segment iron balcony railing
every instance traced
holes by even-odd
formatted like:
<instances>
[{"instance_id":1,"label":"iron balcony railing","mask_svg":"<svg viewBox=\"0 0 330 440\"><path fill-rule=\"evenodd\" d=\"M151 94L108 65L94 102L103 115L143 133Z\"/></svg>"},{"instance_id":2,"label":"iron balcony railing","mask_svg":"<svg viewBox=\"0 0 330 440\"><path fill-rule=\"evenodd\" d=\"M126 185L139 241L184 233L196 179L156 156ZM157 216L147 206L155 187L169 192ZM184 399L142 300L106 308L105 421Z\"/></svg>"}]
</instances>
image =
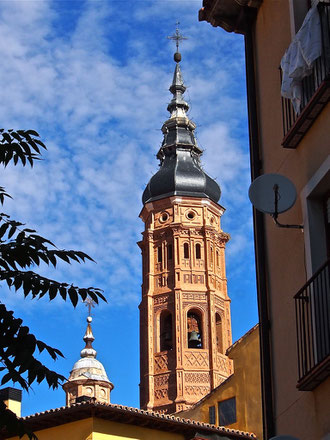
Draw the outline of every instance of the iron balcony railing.
<instances>
[{"instance_id":1,"label":"iron balcony railing","mask_svg":"<svg viewBox=\"0 0 330 440\"><path fill-rule=\"evenodd\" d=\"M322 55L315 62L310 75L303 78L301 87L302 95L300 110L299 116L296 114L290 99L282 97L282 109L283 121L284 143L286 136L293 127L300 116L303 116L304 110L312 100L318 90L325 81L329 80L330 70L330 3L321 2L317 5L320 16L322 43ZM317 115L326 103L322 102L323 106L319 109L315 109L307 119L310 120L314 120ZM302 121L307 129L313 121ZM292 147L292 145L287 146Z\"/></svg>"},{"instance_id":2,"label":"iron balcony railing","mask_svg":"<svg viewBox=\"0 0 330 440\"><path fill-rule=\"evenodd\" d=\"M330 258L300 290L295 296L296 321L297 335L298 359L298 372L299 376L298 385L298 389L310 390L317 386L326 376L330 374L329 366L330 354Z\"/></svg>"}]
</instances>

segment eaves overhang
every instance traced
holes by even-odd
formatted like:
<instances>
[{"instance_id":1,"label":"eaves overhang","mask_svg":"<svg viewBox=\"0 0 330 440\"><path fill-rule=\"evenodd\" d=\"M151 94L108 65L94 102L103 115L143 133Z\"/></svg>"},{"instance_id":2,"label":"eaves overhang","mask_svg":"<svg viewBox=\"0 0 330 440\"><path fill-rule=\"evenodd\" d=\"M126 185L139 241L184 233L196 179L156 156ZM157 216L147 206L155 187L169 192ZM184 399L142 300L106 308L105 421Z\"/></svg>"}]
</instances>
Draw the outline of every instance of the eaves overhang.
<instances>
[{"instance_id":1,"label":"eaves overhang","mask_svg":"<svg viewBox=\"0 0 330 440\"><path fill-rule=\"evenodd\" d=\"M29 429L37 433L38 430L45 429L88 418L95 417L110 421L170 432L184 435L185 439L202 438L208 439L212 438L224 440L256 440L256 436L252 433L245 432L220 426L216 426L188 419L183 419L173 415L167 415L152 411L147 411L115 404L108 404L85 402L75 404L70 407L62 407L29 416L22 419Z\"/></svg>"},{"instance_id":2,"label":"eaves overhang","mask_svg":"<svg viewBox=\"0 0 330 440\"><path fill-rule=\"evenodd\" d=\"M247 21L246 18L247 13L256 13L263 0L203 0L203 6L199 11L199 21L206 21L215 27L221 27L228 32L233 32L243 34L246 32Z\"/></svg>"}]
</instances>

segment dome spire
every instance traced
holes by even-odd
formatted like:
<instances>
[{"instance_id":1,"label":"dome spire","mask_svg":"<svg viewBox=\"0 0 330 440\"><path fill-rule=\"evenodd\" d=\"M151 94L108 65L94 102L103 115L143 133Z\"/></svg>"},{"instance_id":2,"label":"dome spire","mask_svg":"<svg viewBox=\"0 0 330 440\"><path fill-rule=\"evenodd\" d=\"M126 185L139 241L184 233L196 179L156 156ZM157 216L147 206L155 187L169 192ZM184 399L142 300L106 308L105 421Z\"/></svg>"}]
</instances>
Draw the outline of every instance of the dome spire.
<instances>
[{"instance_id":1,"label":"dome spire","mask_svg":"<svg viewBox=\"0 0 330 440\"><path fill-rule=\"evenodd\" d=\"M80 359L74 365L69 377L68 381L63 384L63 388L66 394L66 405L70 406L81 401L93 399L95 401L103 403L110 403L110 393L114 386L110 381L104 368L101 362L96 359L97 352L92 345L94 338L91 326L92 319L91 314L91 310L95 303L90 298L83 301L88 308L87 328L83 338L85 346L80 353Z\"/></svg>"},{"instance_id":2,"label":"dome spire","mask_svg":"<svg viewBox=\"0 0 330 440\"><path fill-rule=\"evenodd\" d=\"M87 327L85 334L83 338L84 341L86 345L85 345L84 349L81 350L80 354L81 358L87 357L96 358L96 354L97 354L96 350L92 347L92 344L95 339L92 332L91 324L92 320L91 313L91 308L94 307L94 302L91 298L87 298L84 302L88 308Z\"/></svg>"},{"instance_id":3,"label":"dome spire","mask_svg":"<svg viewBox=\"0 0 330 440\"><path fill-rule=\"evenodd\" d=\"M176 63L172 83L169 89L173 96L166 109L170 112L170 117L164 123L162 127L162 132L164 136L163 141L156 157L160 160L160 169L150 180L143 194L142 200L144 204L156 200L175 195L186 196L210 199L216 203L220 198L221 193L219 185L204 172L201 166L200 159L202 152L197 143L194 133L196 127L195 123L190 120L186 113L189 109L189 106L183 97L186 88L183 81L180 65L181 55L178 51L180 41L188 39L181 35L178 26L180 22L176 22L176 31L174 35L167 37L176 42L176 52L173 57Z\"/></svg>"},{"instance_id":4,"label":"dome spire","mask_svg":"<svg viewBox=\"0 0 330 440\"><path fill-rule=\"evenodd\" d=\"M176 42L176 52L174 55L174 60L176 64L172 83L169 89L173 95L173 99L167 108L170 113L172 118L179 116L185 117L186 113L185 112L189 110L188 104L183 100L182 96L186 89L184 85L179 62L181 61L181 54L179 51L179 43L183 40L187 40L187 38L180 34L179 27L179 21L176 22L176 31L174 35L166 37Z\"/></svg>"}]
</instances>

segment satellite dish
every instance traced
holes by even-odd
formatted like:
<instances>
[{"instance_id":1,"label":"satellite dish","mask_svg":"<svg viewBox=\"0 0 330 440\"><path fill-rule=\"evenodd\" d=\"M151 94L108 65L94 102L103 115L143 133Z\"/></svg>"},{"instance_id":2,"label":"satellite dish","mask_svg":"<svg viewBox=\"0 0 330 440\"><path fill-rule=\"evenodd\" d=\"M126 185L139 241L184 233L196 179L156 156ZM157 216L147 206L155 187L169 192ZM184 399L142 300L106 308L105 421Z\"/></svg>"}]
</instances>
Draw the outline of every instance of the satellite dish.
<instances>
[{"instance_id":1,"label":"satellite dish","mask_svg":"<svg viewBox=\"0 0 330 440\"><path fill-rule=\"evenodd\" d=\"M272 215L282 213L290 209L294 204L297 197L297 193L294 185L287 177L277 174L264 174L255 179L250 186L249 191L249 197L251 202L256 209L264 213L267 213Z\"/></svg>"},{"instance_id":2,"label":"satellite dish","mask_svg":"<svg viewBox=\"0 0 330 440\"><path fill-rule=\"evenodd\" d=\"M280 436L276 436L269 439L270 440L300 440L297 438L292 436L286 435L278 435Z\"/></svg>"}]
</instances>

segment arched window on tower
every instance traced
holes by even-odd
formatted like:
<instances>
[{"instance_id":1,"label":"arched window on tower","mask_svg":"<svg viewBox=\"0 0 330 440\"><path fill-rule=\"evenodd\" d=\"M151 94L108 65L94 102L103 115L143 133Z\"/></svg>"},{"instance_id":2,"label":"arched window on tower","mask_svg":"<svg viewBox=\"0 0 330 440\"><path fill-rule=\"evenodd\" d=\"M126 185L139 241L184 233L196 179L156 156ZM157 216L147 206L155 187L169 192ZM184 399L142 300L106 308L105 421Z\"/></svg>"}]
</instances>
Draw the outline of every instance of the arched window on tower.
<instances>
[{"instance_id":1,"label":"arched window on tower","mask_svg":"<svg viewBox=\"0 0 330 440\"><path fill-rule=\"evenodd\" d=\"M188 348L194 348L199 349L203 348L202 321L200 313L194 310L190 310L187 315L187 336Z\"/></svg>"},{"instance_id":2,"label":"arched window on tower","mask_svg":"<svg viewBox=\"0 0 330 440\"><path fill-rule=\"evenodd\" d=\"M184 258L187 259L189 258L189 247L188 243L184 243Z\"/></svg>"},{"instance_id":3,"label":"arched window on tower","mask_svg":"<svg viewBox=\"0 0 330 440\"><path fill-rule=\"evenodd\" d=\"M196 252L196 259L201 259L201 245L198 243L197 243L195 248Z\"/></svg>"},{"instance_id":4,"label":"arched window on tower","mask_svg":"<svg viewBox=\"0 0 330 440\"><path fill-rule=\"evenodd\" d=\"M172 323L172 316L170 312L166 310L161 312L160 319L160 351L171 350L173 347Z\"/></svg>"},{"instance_id":5,"label":"arched window on tower","mask_svg":"<svg viewBox=\"0 0 330 440\"><path fill-rule=\"evenodd\" d=\"M219 313L216 313L216 336L217 346L218 352L223 353L223 336L222 321L221 317Z\"/></svg>"},{"instance_id":6,"label":"arched window on tower","mask_svg":"<svg viewBox=\"0 0 330 440\"><path fill-rule=\"evenodd\" d=\"M219 255L219 251L217 249L216 254L216 262L218 268L220 265Z\"/></svg>"}]
</instances>

